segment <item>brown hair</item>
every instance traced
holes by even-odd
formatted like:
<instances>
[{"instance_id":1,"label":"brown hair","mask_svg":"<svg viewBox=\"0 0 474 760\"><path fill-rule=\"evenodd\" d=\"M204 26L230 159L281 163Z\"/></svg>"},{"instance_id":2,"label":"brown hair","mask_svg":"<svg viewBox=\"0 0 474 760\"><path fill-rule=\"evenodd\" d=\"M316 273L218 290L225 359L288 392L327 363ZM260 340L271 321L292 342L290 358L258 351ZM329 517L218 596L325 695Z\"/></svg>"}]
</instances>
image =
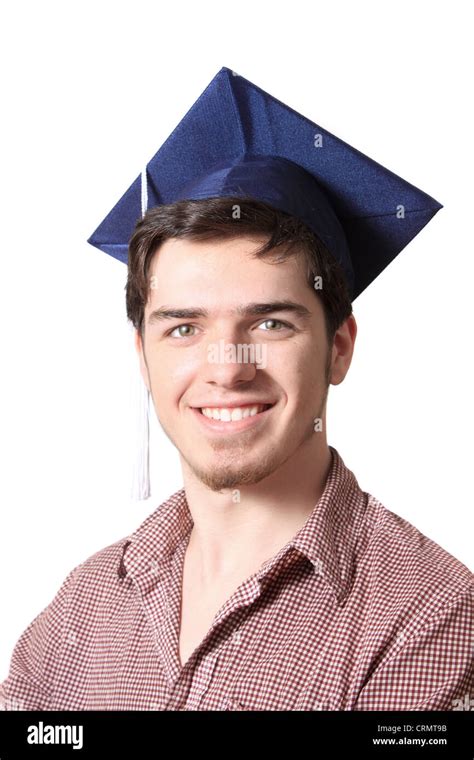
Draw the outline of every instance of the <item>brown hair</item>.
<instances>
[{"instance_id":1,"label":"brown hair","mask_svg":"<svg viewBox=\"0 0 474 760\"><path fill-rule=\"evenodd\" d=\"M148 272L151 259L161 243L170 238L184 238L202 241L252 235L266 236L269 240L251 254L258 258L267 256L277 263L286 260L289 256L297 254L305 256L307 280L315 295L320 298L324 310L328 342L330 347L337 329L353 311L346 279L342 268L317 237L302 221L267 204L253 199L233 197L219 197L200 200L186 200L151 208L137 224L129 244L126 296L127 316L143 337L143 324L145 307L149 296ZM322 279L322 289L314 289L314 278L319 275ZM238 209L238 219L234 215L234 209Z\"/></svg>"}]
</instances>

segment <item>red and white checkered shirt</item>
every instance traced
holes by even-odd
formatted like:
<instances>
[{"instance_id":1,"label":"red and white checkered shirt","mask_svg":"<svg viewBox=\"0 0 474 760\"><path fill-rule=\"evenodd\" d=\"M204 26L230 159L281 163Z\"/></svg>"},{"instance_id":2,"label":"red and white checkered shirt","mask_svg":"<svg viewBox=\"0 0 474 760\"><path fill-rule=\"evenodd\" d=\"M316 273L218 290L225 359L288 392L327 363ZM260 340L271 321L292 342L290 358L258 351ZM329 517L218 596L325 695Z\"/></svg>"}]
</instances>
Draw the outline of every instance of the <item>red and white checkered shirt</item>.
<instances>
[{"instance_id":1,"label":"red and white checkered shirt","mask_svg":"<svg viewBox=\"0 0 474 760\"><path fill-rule=\"evenodd\" d=\"M99 551L71 571L51 603L28 625L14 648L8 677L0 686L2 709L52 710L474 710L473 668L473 575L467 567L359 487L356 479L332 446L332 463L322 496L300 531L270 560L240 585L217 613L209 631L183 668L180 663L178 649L182 570L185 550L193 523L183 488L170 497L144 521L135 533Z\"/></svg>"}]
</instances>

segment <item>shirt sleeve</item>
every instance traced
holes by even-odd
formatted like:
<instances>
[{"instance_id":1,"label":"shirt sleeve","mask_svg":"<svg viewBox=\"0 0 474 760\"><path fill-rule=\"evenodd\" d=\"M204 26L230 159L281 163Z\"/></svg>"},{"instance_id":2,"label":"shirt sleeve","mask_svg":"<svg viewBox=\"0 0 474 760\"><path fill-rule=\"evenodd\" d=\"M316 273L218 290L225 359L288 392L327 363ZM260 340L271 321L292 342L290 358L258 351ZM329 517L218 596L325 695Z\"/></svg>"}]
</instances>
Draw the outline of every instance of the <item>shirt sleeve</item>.
<instances>
[{"instance_id":1,"label":"shirt sleeve","mask_svg":"<svg viewBox=\"0 0 474 760\"><path fill-rule=\"evenodd\" d=\"M474 617L473 588L468 588L430 618L414 636L409 638L398 652L376 670L359 693L353 710L381 710L446 711L474 709L474 697L473 655L474 641Z\"/></svg>"},{"instance_id":2,"label":"shirt sleeve","mask_svg":"<svg viewBox=\"0 0 474 760\"><path fill-rule=\"evenodd\" d=\"M0 710L49 710L52 702L55 676L61 661L60 655L63 643L68 630L68 613L70 593L78 567L74 568L65 579L56 595L47 607L32 620L15 645L11 658L8 676L0 685Z\"/></svg>"}]
</instances>

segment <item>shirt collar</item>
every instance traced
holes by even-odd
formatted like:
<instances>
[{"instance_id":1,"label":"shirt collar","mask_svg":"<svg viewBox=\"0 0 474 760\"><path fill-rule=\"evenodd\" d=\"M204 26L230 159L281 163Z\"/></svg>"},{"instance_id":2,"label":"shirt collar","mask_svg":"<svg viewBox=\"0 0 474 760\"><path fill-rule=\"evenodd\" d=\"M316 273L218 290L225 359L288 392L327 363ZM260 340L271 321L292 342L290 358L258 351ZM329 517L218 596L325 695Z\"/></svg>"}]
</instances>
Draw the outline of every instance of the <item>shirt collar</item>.
<instances>
[{"instance_id":1,"label":"shirt collar","mask_svg":"<svg viewBox=\"0 0 474 760\"><path fill-rule=\"evenodd\" d=\"M342 604L352 585L356 544L360 525L367 503L367 494L361 490L354 475L346 466L336 449L330 446L331 463L322 495L304 524L291 540L273 557L262 565L257 575L259 582L263 582L278 572L295 552L311 561L312 568L331 589L338 602ZM147 575L155 580L166 568L179 544L189 536L193 522L183 487L150 514L134 533L129 536L124 545L118 573L122 579L127 574L134 578Z\"/></svg>"},{"instance_id":2,"label":"shirt collar","mask_svg":"<svg viewBox=\"0 0 474 760\"><path fill-rule=\"evenodd\" d=\"M303 526L274 559L270 561L270 568L278 560L278 556L291 547L298 551L310 561L314 571L330 587L338 602L342 604L350 590L353 581L357 541L367 504L368 495L360 489L355 475L346 466L342 458L334 447L329 446L332 458L323 493Z\"/></svg>"}]
</instances>

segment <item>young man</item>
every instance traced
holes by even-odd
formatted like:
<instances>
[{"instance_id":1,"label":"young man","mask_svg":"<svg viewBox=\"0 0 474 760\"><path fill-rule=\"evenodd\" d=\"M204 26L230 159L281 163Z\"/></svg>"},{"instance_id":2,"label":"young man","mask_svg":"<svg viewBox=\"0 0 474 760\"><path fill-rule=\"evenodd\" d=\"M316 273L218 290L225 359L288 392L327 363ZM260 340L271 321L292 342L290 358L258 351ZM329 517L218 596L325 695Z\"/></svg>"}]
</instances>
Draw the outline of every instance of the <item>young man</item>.
<instances>
[{"instance_id":1,"label":"young man","mask_svg":"<svg viewBox=\"0 0 474 760\"><path fill-rule=\"evenodd\" d=\"M472 699L472 575L467 567L363 490L325 434L328 385L342 382L350 366L357 330L350 302L424 225L440 205L339 142L334 147L347 157L338 178L331 156L292 163L299 135L285 123L294 147L283 150L268 125L251 119L277 106L262 92L223 69L161 150L148 169L153 206L135 226L139 185L135 183L96 233L92 242L120 258L126 238L128 255L127 313L135 328L140 369L160 423L180 455L185 486L157 508L133 534L101 550L71 571L52 603L29 625L15 647L9 676L0 688L6 709L99 710L457 710ZM225 96L234 115L238 110L245 149L214 152L215 141L204 139L203 124L214 130ZM187 140L189 122L201 135L201 148L178 178L170 171ZM380 174L393 212L372 213L371 201L380 202ZM335 216L320 189L332 180L333 203L342 202ZM362 161L368 172L349 172L350 160Z\"/></svg>"}]
</instances>

